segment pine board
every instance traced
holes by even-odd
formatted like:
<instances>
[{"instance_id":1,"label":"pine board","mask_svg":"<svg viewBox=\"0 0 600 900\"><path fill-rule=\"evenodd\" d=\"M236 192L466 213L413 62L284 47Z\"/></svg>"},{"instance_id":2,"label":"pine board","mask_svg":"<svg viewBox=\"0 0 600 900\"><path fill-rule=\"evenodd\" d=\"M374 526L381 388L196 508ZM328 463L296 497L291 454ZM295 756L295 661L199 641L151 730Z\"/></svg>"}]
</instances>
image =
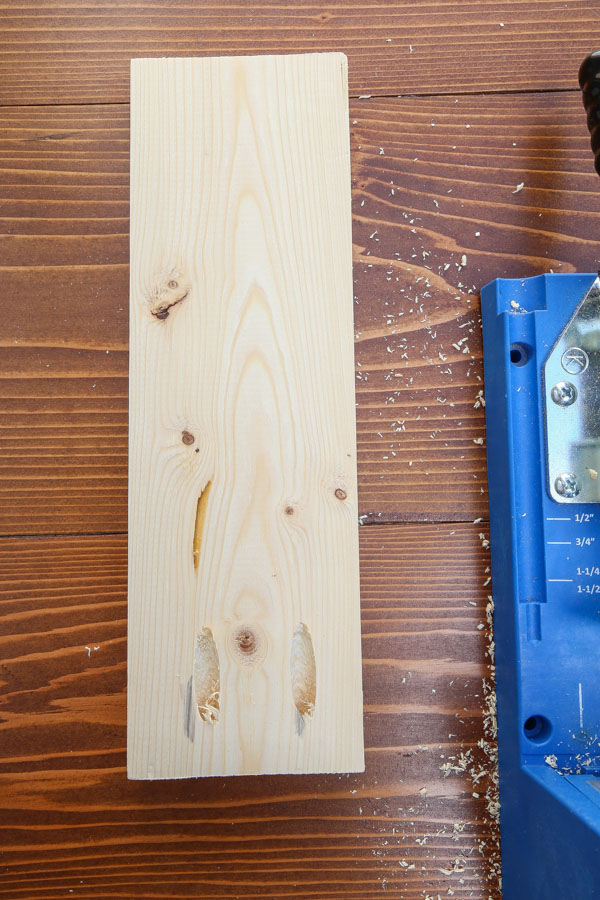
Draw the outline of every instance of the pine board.
<instances>
[{"instance_id":1,"label":"pine board","mask_svg":"<svg viewBox=\"0 0 600 900\"><path fill-rule=\"evenodd\" d=\"M404 900L423 900L425 894L469 900L498 900L496 826L486 807L493 796L492 767L486 725L483 678L490 680L486 608L489 558L482 544L480 524L416 524L359 528L360 537L366 772L360 774L138 782L126 778L126 627L127 543L125 535L0 540L0 623L2 666L0 741L0 842L4 851L0 890L3 897L36 900L75 896L83 898L172 898L260 897L332 900L386 895ZM449 761L460 769L445 776L441 767Z\"/></svg>"},{"instance_id":2,"label":"pine board","mask_svg":"<svg viewBox=\"0 0 600 900\"><path fill-rule=\"evenodd\" d=\"M351 104L355 321L356 336L359 511L366 521L474 519L487 514L484 448L483 408L478 401L482 375L477 291L494 276L515 277L546 271L592 271L597 267L600 197L579 94L575 93L505 96L360 100ZM3 415L0 425L0 532L6 534L125 531L127 514L127 312L129 112L126 106L0 109L0 171L2 283L6 293L1 330L0 387Z\"/></svg>"},{"instance_id":3,"label":"pine board","mask_svg":"<svg viewBox=\"0 0 600 900\"><path fill-rule=\"evenodd\" d=\"M135 60L132 65L129 503L128 773L132 778L155 779L203 775L363 771L355 415L353 351L350 173L346 58L341 54L180 60Z\"/></svg>"},{"instance_id":4,"label":"pine board","mask_svg":"<svg viewBox=\"0 0 600 900\"><path fill-rule=\"evenodd\" d=\"M4 40L0 57L0 104L41 104L126 102L129 98L129 59L138 56L193 56L326 51L347 52L350 63L350 88L353 96L467 92L538 91L575 88L579 63L593 49L598 27L598 11L591 0L476 0L415 2L411 0L348 0L325 3L307 0L301 4L256 0L250 5L240 0L217 2L190 0L128 0L89 2L85 0L4 0L1 8Z\"/></svg>"}]
</instances>

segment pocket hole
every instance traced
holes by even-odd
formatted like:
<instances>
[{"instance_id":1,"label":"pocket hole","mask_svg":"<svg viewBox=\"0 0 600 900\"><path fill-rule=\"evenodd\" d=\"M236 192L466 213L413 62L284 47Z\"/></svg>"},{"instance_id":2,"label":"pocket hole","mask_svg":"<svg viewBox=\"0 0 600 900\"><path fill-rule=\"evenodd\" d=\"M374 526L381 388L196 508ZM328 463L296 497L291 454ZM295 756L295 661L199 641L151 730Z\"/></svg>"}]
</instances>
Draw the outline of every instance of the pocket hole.
<instances>
[{"instance_id":1,"label":"pocket hole","mask_svg":"<svg viewBox=\"0 0 600 900\"><path fill-rule=\"evenodd\" d=\"M196 704L200 718L204 722L214 724L218 723L220 708L220 667L217 647L211 629L205 626L196 636L193 667L193 684Z\"/></svg>"},{"instance_id":2,"label":"pocket hole","mask_svg":"<svg viewBox=\"0 0 600 900\"><path fill-rule=\"evenodd\" d=\"M315 708L316 698L316 665L312 639L307 626L303 623L299 623L292 636L291 653L291 671L292 693L295 707L302 722L312 716Z\"/></svg>"}]
</instances>

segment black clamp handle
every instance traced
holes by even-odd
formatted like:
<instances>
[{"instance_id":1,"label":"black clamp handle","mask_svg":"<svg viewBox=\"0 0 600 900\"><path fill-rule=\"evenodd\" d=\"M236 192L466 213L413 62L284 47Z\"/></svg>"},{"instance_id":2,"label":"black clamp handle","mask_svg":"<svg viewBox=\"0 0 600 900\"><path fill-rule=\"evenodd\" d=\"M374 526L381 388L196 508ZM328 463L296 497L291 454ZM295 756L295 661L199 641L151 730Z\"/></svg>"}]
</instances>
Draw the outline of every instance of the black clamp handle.
<instances>
[{"instance_id":1,"label":"black clamp handle","mask_svg":"<svg viewBox=\"0 0 600 900\"><path fill-rule=\"evenodd\" d=\"M583 103L587 113L587 123L591 136L591 144L594 155L596 172L600 175L600 49L590 54L582 63L579 72L579 82L583 95Z\"/></svg>"}]
</instances>

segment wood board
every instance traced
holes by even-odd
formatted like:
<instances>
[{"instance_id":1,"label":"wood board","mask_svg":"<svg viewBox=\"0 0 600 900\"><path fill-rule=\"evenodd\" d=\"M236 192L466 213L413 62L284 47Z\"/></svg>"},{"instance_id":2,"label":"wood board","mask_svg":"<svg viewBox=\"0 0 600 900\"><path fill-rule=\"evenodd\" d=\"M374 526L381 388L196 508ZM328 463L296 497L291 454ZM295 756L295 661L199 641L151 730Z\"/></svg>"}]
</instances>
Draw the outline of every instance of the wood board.
<instances>
[{"instance_id":1,"label":"wood board","mask_svg":"<svg viewBox=\"0 0 600 900\"><path fill-rule=\"evenodd\" d=\"M347 64L342 53L256 58L137 60L132 62L131 169L128 721L128 775L142 779L232 774L362 771L363 757L353 347Z\"/></svg>"}]
</instances>

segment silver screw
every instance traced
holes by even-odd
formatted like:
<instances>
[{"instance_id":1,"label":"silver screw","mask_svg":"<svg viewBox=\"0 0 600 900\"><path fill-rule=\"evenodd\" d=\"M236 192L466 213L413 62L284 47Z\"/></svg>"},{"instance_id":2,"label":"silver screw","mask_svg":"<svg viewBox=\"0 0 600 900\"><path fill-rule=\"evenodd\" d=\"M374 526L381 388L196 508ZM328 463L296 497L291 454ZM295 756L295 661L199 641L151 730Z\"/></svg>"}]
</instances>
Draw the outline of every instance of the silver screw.
<instances>
[{"instance_id":1,"label":"silver screw","mask_svg":"<svg viewBox=\"0 0 600 900\"><path fill-rule=\"evenodd\" d=\"M580 485L576 476L572 473L564 473L557 477L554 485L557 493L566 498L572 498L576 496L580 493Z\"/></svg>"},{"instance_id":2,"label":"silver screw","mask_svg":"<svg viewBox=\"0 0 600 900\"><path fill-rule=\"evenodd\" d=\"M551 397L554 403L562 407L567 407L573 404L577 398L577 389L572 383L565 381L561 381L554 385L551 390Z\"/></svg>"}]
</instances>

